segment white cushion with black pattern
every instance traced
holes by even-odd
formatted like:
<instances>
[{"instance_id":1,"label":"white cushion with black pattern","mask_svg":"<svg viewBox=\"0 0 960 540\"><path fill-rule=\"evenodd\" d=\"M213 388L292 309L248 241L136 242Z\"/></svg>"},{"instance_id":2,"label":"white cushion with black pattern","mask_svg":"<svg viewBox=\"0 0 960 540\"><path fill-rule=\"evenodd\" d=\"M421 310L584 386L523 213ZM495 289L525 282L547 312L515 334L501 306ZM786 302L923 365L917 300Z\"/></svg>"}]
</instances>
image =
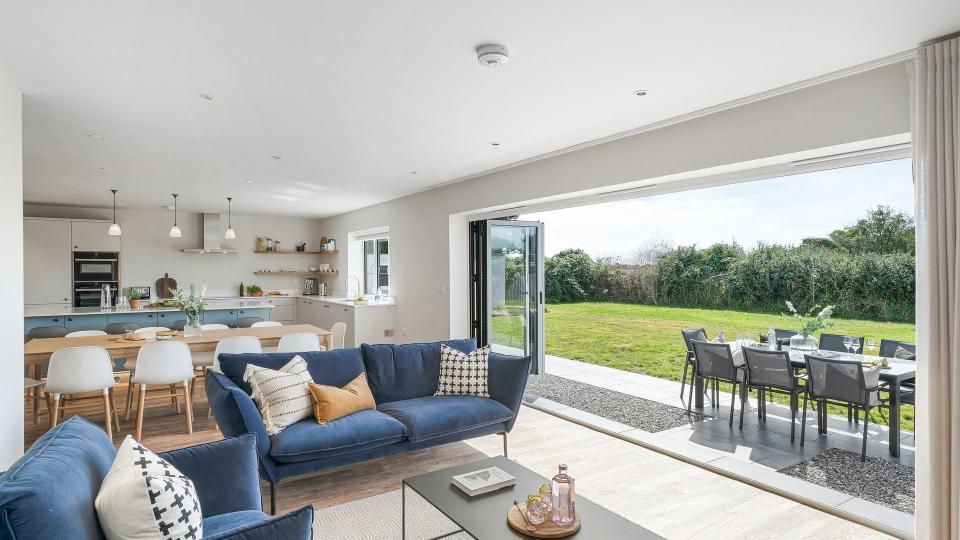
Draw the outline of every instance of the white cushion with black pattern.
<instances>
[{"instance_id":1,"label":"white cushion with black pattern","mask_svg":"<svg viewBox=\"0 0 960 540\"><path fill-rule=\"evenodd\" d=\"M489 397L488 386L488 366L489 346L482 347L468 354L442 344L440 351L440 374L438 388L435 395L442 396L461 395L483 397Z\"/></svg>"},{"instance_id":2,"label":"white cushion with black pattern","mask_svg":"<svg viewBox=\"0 0 960 540\"><path fill-rule=\"evenodd\" d=\"M192 481L173 466L144 447L128 435L118 449L115 459L101 486L95 501L95 505L101 526L108 540L199 540L203 534L203 518L198 497Z\"/></svg>"},{"instance_id":3,"label":"white cushion with black pattern","mask_svg":"<svg viewBox=\"0 0 960 540\"><path fill-rule=\"evenodd\" d=\"M306 418L313 417L313 400L308 385L313 382L306 363L302 357L297 355L277 371L248 363L242 379L251 386L251 396L258 405L267 433L273 435L280 433L284 428Z\"/></svg>"}]
</instances>

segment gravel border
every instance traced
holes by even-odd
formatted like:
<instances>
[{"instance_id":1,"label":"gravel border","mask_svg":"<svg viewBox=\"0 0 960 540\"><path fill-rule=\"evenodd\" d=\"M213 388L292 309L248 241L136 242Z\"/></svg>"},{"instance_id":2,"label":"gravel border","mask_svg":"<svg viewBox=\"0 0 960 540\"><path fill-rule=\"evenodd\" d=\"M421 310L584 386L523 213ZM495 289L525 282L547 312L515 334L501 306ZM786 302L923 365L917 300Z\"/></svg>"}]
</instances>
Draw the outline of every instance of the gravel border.
<instances>
[{"instance_id":1,"label":"gravel border","mask_svg":"<svg viewBox=\"0 0 960 540\"><path fill-rule=\"evenodd\" d=\"M914 468L882 459L868 456L864 463L860 463L860 454L836 448L831 448L797 464L780 469L779 473L795 477L808 482L832 489L882 505L905 513L914 514L915 503Z\"/></svg>"},{"instance_id":2,"label":"gravel border","mask_svg":"<svg viewBox=\"0 0 960 540\"><path fill-rule=\"evenodd\" d=\"M652 433L659 432L706 419L703 414L693 411L689 416L685 409L679 408L627 394L553 375L543 375L536 381L528 384L524 398L529 402L538 397L553 401Z\"/></svg>"}]
</instances>

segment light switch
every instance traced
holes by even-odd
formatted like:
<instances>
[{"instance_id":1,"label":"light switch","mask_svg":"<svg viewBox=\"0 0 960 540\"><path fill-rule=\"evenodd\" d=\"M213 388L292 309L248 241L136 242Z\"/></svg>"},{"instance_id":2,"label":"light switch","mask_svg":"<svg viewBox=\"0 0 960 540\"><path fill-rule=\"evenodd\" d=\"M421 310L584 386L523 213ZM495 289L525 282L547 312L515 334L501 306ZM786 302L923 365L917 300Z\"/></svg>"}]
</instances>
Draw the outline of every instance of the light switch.
<instances>
[{"instance_id":1,"label":"light switch","mask_svg":"<svg viewBox=\"0 0 960 540\"><path fill-rule=\"evenodd\" d=\"M436 286L436 290L437 294L444 294L445 292L445 287L443 284L439 284Z\"/></svg>"}]
</instances>

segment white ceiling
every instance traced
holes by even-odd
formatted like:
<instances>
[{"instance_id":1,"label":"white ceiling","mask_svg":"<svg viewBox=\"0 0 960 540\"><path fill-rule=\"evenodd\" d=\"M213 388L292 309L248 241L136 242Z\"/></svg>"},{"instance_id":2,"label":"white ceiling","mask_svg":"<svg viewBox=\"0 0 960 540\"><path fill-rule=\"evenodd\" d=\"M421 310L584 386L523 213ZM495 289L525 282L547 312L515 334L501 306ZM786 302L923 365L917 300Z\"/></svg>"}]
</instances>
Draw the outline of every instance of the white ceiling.
<instances>
[{"instance_id":1,"label":"white ceiling","mask_svg":"<svg viewBox=\"0 0 960 540\"><path fill-rule=\"evenodd\" d=\"M92 206L108 205L112 186L125 207L155 208L170 201L169 193L178 192L183 210L223 210L227 195L235 197L234 211L274 214L326 216L373 204L496 167L910 49L922 41L960 29L960 3L955 0L868 0L785 2L695 0L686 2L537 0L468 2L445 0L369 1L107 0L0 0L0 60L23 91L25 175L24 197L27 202ZM500 69L482 68L475 60L474 46L493 40L511 48L511 62ZM645 98L632 95L640 87L651 91Z\"/></svg>"}]
</instances>

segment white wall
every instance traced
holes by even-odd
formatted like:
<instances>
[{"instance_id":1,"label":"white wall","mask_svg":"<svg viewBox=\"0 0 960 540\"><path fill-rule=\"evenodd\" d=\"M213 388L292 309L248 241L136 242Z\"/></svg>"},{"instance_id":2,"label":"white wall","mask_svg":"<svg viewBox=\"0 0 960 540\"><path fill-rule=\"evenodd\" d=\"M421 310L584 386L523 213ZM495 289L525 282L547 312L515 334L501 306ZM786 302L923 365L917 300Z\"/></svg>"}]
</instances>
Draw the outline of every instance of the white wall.
<instances>
[{"instance_id":1,"label":"white wall","mask_svg":"<svg viewBox=\"0 0 960 540\"><path fill-rule=\"evenodd\" d=\"M6 254L4 264L0 266L0 303L5 307L0 313L0 340L4 345L4 354L0 356L0 470L5 470L23 453L23 355L22 332L23 303L22 232L22 189L23 185L22 152L22 111L20 91L0 64L0 189L4 195L0 199L0 230L5 231L2 237Z\"/></svg>"},{"instance_id":2,"label":"white wall","mask_svg":"<svg viewBox=\"0 0 960 540\"><path fill-rule=\"evenodd\" d=\"M211 294L237 295L240 283L260 285L264 290L302 290L302 277L270 276L255 276L254 272L261 269L276 270L283 268L295 268L305 272L310 265L335 262L333 256L289 255L254 254L256 236L262 236L280 240L282 250L293 250L296 243L306 241L308 250L319 250L322 232L316 219L275 216L232 215L232 224L237 236L236 240L222 242L222 246L238 249L238 254L184 254L181 249L202 247L202 214L178 212L178 223L184 236L178 239L169 238L168 233L173 221L172 211L159 210L119 210L117 219L122 229L121 246L121 287L150 286L155 294L155 282L167 272L183 287L207 281ZM23 212L28 217L111 219L111 209L102 209L25 205ZM341 280L339 276L324 277L332 283Z\"/></svg>"},{"instance_id":3,"label":"white wall","mask_svg":"<svg viewBox=\"0 0 960 540\"><path fill-rule=\"evenodd\" d=\"M670 180L663 177L696 171L712 171L731 164L770 163L771 158L815 154L820 149L909 133L908 81L904 62L845 77L672 125L578 150L322 220L322 228L333 237L346 238L349 232L380 226L391 227L391 291L397 298L397 324L399 341L423 341L468 335L466 220L463 214L496 206L505 207L598 188L652 179L663 185ZM347 255L341 252L339 264L344 265Z\"/></svg>"}]
</instances>

